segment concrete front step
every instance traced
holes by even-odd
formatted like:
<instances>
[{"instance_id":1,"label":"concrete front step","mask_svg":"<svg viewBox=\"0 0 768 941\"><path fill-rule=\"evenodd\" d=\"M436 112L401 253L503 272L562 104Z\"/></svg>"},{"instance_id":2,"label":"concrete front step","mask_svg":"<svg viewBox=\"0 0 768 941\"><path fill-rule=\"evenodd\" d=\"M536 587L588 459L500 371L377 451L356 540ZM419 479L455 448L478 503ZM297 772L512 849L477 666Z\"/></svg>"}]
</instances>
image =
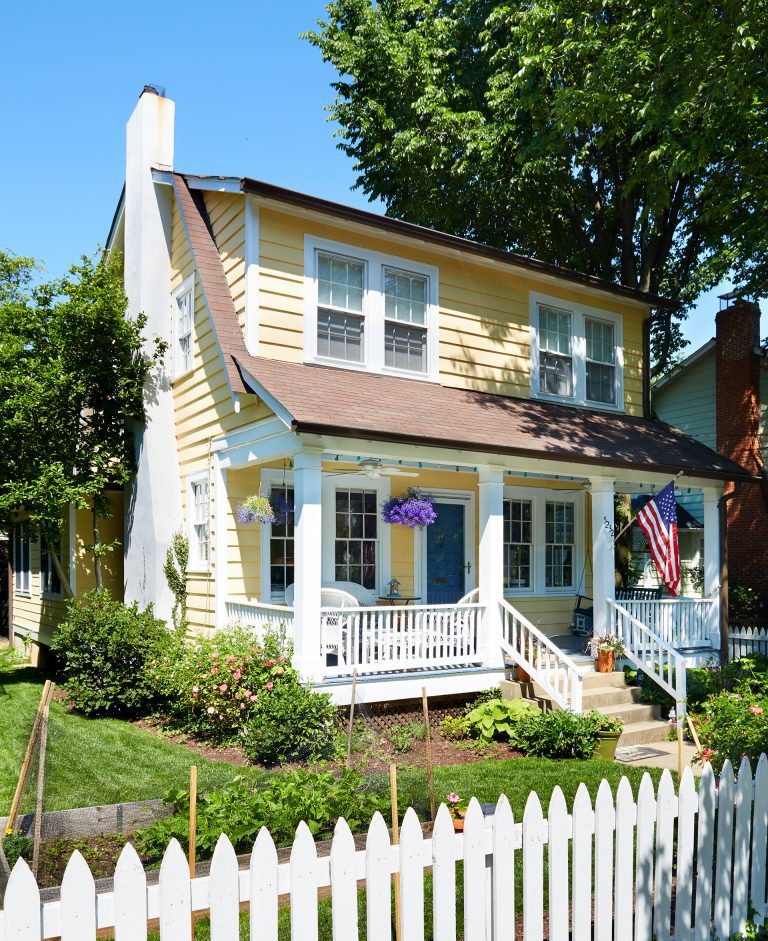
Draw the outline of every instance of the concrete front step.
<instances>
[{"instance_id":1,"label":"concrete front step","mask_svg":"<svg viewBox=\"0 0 768 941\"><path fill-rule=\"evenodd\" d=\"M665 722L658 720L652 720L633 723L624 727L618 742L618 747L667 741L670 726Z\"/></svg>"},{"instance_id":2,"label":"concrete front step","mask_svg":"<svg viewBox=\"0 0 768 941\"><path fill-rule=\"evenodd\" d=\"M625 727L641 722L652 721L659 721L661 718L661 708L659 705L636 703L632 703L623 705L604 707L599 710L603 714L619 719L623 722Z\"/></svg>"},{"instance_id":3,"label":"concrete front step","mask_svg":"<svg viewBox=\"0 0 768 941\"><path fill-rule=\"evenodd\" d=\"M632 704L640 701L641 691L639 687L595 687L584 692L582 700L584 709L587 710L595 708L604 711L616 706Z\"/></svg>"}]
</instances>

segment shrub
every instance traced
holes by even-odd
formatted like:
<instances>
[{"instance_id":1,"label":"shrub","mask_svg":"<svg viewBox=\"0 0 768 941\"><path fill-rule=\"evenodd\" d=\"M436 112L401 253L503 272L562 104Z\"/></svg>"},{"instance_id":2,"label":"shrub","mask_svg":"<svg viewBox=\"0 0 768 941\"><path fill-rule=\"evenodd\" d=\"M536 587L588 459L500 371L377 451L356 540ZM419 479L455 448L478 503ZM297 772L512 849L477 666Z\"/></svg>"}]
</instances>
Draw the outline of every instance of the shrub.
<instances>
[{"instance_id":1,"label":"shrub","mask_svg":"<svg viewBox=\"0 0 768 941\"><path fill-rule=\"evenodd\" d=\"M298 823L304 819L314 836L330 835L337 819L343 816L354 832L366 830L376 810L389 817L389 802L386 795L374 793L365 787L363 779L357 772L347 769L339 777L328 771L320 772L303 770L289 771L273 776L266 787L259 787L250 779L238 778L227 788L209 793L199 800L197 811L197 846L202 858L211 856L222 831L228 835L238 853L249 852L261 827L267 825L278 846L292 842ZM174 836L184 847L188 848L189 795L183 791L168 795L176 807L176 813L139 832L136 836L140 851L152 862L159 861L170 839Z\"/></svg>"},{"instance_id":2,"label":"shrub","mask_svg":"<svg viewBox=\"0 0 768 941\"><path fill-rule=\"evenodd\" d=\"M500 699L493 699L482 703L474 708L463 718L462 722L468 736L474 738L478 738L487 743L493 740L510 739L521 719L528 719L541 714L541 710L533 703L523 699L508 700Z\"/></svg>"},{"instance_id":3,"label":"shrub","mask_svg":"<svg viewBox=\"0 0 768 941\"><path fill-rule=\"evenodd\" d=\"M22 858L28 862L32 861L33 851L33 840L29 837L17 832L6 835L2 843L2 848L9 868L13 869L19 858Z\"/></svg>"},{"instance_id":4,"label":"shrub","mask_svg":"<svg viewBox=\"0 0 768 941\"><path fill-rule=\"evenodd\" d=\"M163 691L166 711L175 727L217 743L232 742L250 721L260 694L268 694L284 685L297 686L296 672L290 664L291 648L282 629L274 628L259 641L250 630L239 626L226 628L206 637L197 639L159 659L153 667L155 684Z\"/></svg>"},{"instance_id":5,"label":"shrub","mask_svg":"<svg viewBox=\"0 0 768 941\"><path fill-rule=\"evenodd\" d=\"M405 753L409 751L414 741L424 741L426 737L426 728L423 722L414 721L406 725L393 727L389 732L387 736L393 745L396 752Z\"/></svg>"},{"instance_id":6,"label":"shrub","mask_svg":"<svg viewBox=\"0 0 768 941\"><path fill-rule=\"evenodd\" d=\"M743 679L733 691L725 690L709 698L705 704L697 723L699 736L703 747L703 761L711 761L715 773L719 774L726 759L730 759L736 770L743 755L747 755L754 766L763 752L768 753L768 691L754 691L748 679Z\"/></svg>"},{"instance_id":7,"label":"shrub","mask_svg":"<svg viewBox=\"0 0 768 941\"><path fill-rule=\"evenodd\" d=\"M464 719L466 717L457 717L450 715L446 715L440 723L440 728L442 733L445 738L451 741L457 741L465 739L468 735Z\"/></svg>"},{"instance_id":8,"label":"shrub","mask_svg":"<svg viewBox=\"0 0 768 941\"><path fill-rule=\"evenodd\" d=\"M117 716L131 716L147 714L157 702L158 694L151 666L152 662L164 656L174 642L163 621L155 617L151 605L141 612L136 603L126 605L113 599L107 590L86 594L81 601L69 601L66 620L56 629L52 646L60 658L65 688L70 700L79 710L88 715Z\"/></svg>"},{"instance_id":9,"label":"shrub","mask_svg":"<svg viewBox=\"0 0 768 941\"><path fill-rule=\"evenodd\" d=\"M591 757L598 743L597 722L594 714L581 715L570 711L552 711L531 718L517 724L511 739L513 746L530 756L557 759L586 759Z\"/></svg>"},{"instance_id":10,"label":"shrub","mask_svg":"<svg viewBox=\"0 0 768 941\"><path fill-rule=\"evenodd\" d=\"M290 761L316 761L331 759L337 752L338 738L334 733L334 723L336 712L328 694L319 694L307 687L300 686L295 679L260 692L241 736L241 744L249 760L270 766Z\"/></svg>"}]
</instances>

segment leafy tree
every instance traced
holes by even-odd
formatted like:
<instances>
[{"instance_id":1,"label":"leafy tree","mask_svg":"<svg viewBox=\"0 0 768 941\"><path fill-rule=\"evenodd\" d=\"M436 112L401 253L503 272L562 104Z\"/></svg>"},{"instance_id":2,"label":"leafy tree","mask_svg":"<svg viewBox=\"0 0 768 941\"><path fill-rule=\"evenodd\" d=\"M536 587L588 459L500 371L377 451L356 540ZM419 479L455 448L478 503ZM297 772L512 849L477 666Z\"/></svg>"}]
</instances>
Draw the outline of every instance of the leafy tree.
<instances>
[{"instance_id":1,"label":"leafy tree","mask_svg":"<svg viewBox=\"0 0 768 941\"><path fill-rule=\"evenodd\" d=\"M129 320L119 261L116 256L83 257L64 278L33 285L37 267L32 259L0 252L0 455L0 524L10 528L22 518L31 532L43 534L65 593L72 594L57 552L63 509L71 503L80 508L92 507L94 516L94 564L98 586L101 582L100 559L110 547L100 543L97 521L110 512L105 489L126 484L134 468L133 446L126 422L144 420L144 389L152 367L164 353L165 343L156 340L143 352L144 315Z\"/></svg>"},{"instance_id":2,"label":"leafy tree","mask_svg":"<svg viewBox=\"0 0 768 941\"><path fill-rule=\"evenodd\" d=\"M330 116L340 125L341 149L356 160L357 185L394 215L672 298L681 304L676 315L663 311L654 319L653 350L657 372L666 368L683 343L679 320L698 295L734 270L748 288L761 295L768 284L768 226L764 210L768 179L768 80L765 64L768 7L765 0L722 0L713 4L662 0L538 0L502 3L488 0L332 0L318 30L306 36L340 72Z\"/></svg>"}]
</instances>

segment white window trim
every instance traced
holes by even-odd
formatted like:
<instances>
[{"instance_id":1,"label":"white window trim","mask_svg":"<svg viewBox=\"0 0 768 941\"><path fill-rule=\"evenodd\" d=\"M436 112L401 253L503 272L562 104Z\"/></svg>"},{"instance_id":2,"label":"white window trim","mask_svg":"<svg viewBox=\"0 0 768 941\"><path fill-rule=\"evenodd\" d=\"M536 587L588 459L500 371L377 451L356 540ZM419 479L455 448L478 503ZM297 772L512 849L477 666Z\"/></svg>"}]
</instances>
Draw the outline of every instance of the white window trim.
<instances>
[{"instance_id":1,"label":"white window trim","mask_svg":"<svg viewBox=\"0 0 768 941\"><path fill-rule=\"evenodd\" d=\"M616 412L625 412L624 397L624 372L623 317L616 313L532 291L530 297L530 344L531 366L531 394L532 398ZM571 352L573 367L573 397L563 396L539 391L539 367L540 355L539 332L539 307L540 303L571 313ZM589 401L586 397L586 349L585 318L589 318L611 322L615 327L616 367L616 404Z\"/></svg>"},{"instance_id":2,"label":"white window trim","mask_svg":"<svg viewBox=\"0 0 768 941\"><path fill-rule=\"evenodd\" d=\"M63 585L58 592L49 592L43 590L43 538L40 534L39 541L39 546L40 562L39 566L40 584L40 597L45 600L61 600L63 597ZM60 562L63 557L63 552L60 551ZM53 566L51 563L51 569L53 572Z\"/></svg>"},{"instance_id":3,"label":"white window trim","mask_svg":"<svg viewBox=\"0 0 768 941\"><path fill-rule=\"evenodd\" d=\"M211 563L212 549L211 544L212 520L211 482L209 469L187 474L186 498L187 537L189 541L190 552L187 567L187 572L204 574L211 572ZM195 544L193 511L194 505L193 484L203 482L208 484L208 535L209 557L207 562L192 557Z\"/></svg>"},{"instance_id":4,"label":"white window trim","mask_svg":"<svg viewBox=\"0 0 768 941\"><path fill-rule=\"evenodd\" d=\"M532 531L531 588L508 588L504 590L505 597L527 597L572 596L578 591L584 568L585 537L584 520L584 493L564 490L513 486L504 486L504 499L527 500L532 503ZM545 504L550 501L566 501L574 503L574 540L573 585L566 588L547 588L545 584L546 578L546 527Z\"/></svg>"},{"instance_id":5,"label":"white window trim","mask_svg":"<svg viewBox=\"0 0 768 941\"><path fill-rule=\"evenodd\" d=\"M194 272L183 281L181 285L172 292L171 297L172 328L173 346L172 352L173 360L173 377L174 381L184 377L194 370L195 319L195 277ZM177 300L188 292L190 293L191 317L190 347L191 363L190 368L182 370L180 364Z\"/></svg>"},{"instance_id":6,"label":"white window trim","mask_svg":"<svg viewBox=\"0 0 768 941\"><path fill-rule=\"evenodd\" d=\"M14 530L14 535L13 544L11 548L13 555L14 577L14 595L24 597L32 597L32 540L29 534L20 534ZM28 541L29 547L28 554L28 567L25 569L20 569L16 567L16 539ZM18 576L26 574L27 587L17 587Z\"/></svg>"},{"instance_id":7,"label":"white window trim","mask_svg":"<svg viewBox=\"0 0 768 941\"><path fill-rule=\"evenodd\" d=\"M284 592L271 592L270 542L272 533L272 524L261 524L261 589L260 593L264 603L280 604L285 602ZM294 478L293 471L271 468L261 468L259 492L261 496L268 496L272 488L282 486L294 488Z\"/></svg>"},{"instance_id":8,"label":"white window trim","mask_svg":"<svg viewBox=\"0 0 768 941\"><path fill-rule=\"evenodd\" d=\"M437 267L419 262L313 236L304 235L304 356L305 362L339 366L348 369L367 371L425 381L439 382L439 271ZM317 328L318 288L316 272L318 251L330 252L364 263L363 314L365 321L363 344L363 360L359 363L319 356L317 352ZM427 342L427 370L423 373L386 366L384 343L385 333L384 270L387 266L427 277L428 287L426 318Z\"/></svg>"},{"instance_id":9,"label":"white window trim","mask_svg":"<svg viewBox=\"0 0 768 941\"><path fill-rule=\"evenodd\" d=\"M377 566L377 584L375 589L370 589L374 594L383 595L390 577L390 526L381 519L382 504L390 497L390 479L385 477L372 478L363 473L352 473L340 475L322 473L322 579L323 583L335 581L335 493L337 488L376 490L377 496L379 559Z\"/></svg>"}]
</instances>

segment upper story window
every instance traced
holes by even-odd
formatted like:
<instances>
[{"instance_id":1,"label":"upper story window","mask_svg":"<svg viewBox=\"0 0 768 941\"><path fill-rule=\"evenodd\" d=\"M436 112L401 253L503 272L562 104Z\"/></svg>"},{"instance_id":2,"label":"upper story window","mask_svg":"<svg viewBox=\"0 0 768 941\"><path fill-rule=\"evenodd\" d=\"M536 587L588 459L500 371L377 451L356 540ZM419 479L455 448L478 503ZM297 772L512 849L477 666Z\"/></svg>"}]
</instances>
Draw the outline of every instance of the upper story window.
<instances>
[{"instance_id":1,"label":"upper story window","mask_svg":"<svg viewBox=\"0 0 768 941\"><path fill-rule=\"evenodd\" d=\"M305 240L305 356L306 360L432 380L438 379L438 279L436 267L307 236Z\"/></svg>"},{"instance_id":2,"label":"upper story window","mask_svg":"<svg viewBox=\"0 0 768 941\"><path fill-rule=\"evenodd\" d=\"M531 295L531 350L532 396L570 403L605 408L623 408L623 371L622 320L620 316L537 295Z\"/></svg>"},{"instance_id":3,"label":"upper story window","mask_svg":"<svg viewBox=\"0 0 768 941\"><path fill-rule=\"evenodd\" d=\"M19 594L29 594L31 590L31 543L30 536L21 529L16 528L14 538L14 582L15 592Z\"/></svg>"},{"instance_id":4,"label":"upper story window","mask_svg":"<svg viewBox=\"0 0 768 941\"><path fill-rule=\"evenodd\" d=\"M178 378L191 370L193 363L194 298L194 275L190 275L172 295L174 374L174 378Z\"/></svg>"},{"instance_id":5,"label":"upper story window","mask_svg":"<svg viewBox=\"0 0 768 941\"><path fill-rule=\"evenodd\" d=\"M188 569L194 571L208 571L210 564L210 485L208 472L204 471L188 478L187 506L189 549Z\"/></svg>"}]
</instances>

